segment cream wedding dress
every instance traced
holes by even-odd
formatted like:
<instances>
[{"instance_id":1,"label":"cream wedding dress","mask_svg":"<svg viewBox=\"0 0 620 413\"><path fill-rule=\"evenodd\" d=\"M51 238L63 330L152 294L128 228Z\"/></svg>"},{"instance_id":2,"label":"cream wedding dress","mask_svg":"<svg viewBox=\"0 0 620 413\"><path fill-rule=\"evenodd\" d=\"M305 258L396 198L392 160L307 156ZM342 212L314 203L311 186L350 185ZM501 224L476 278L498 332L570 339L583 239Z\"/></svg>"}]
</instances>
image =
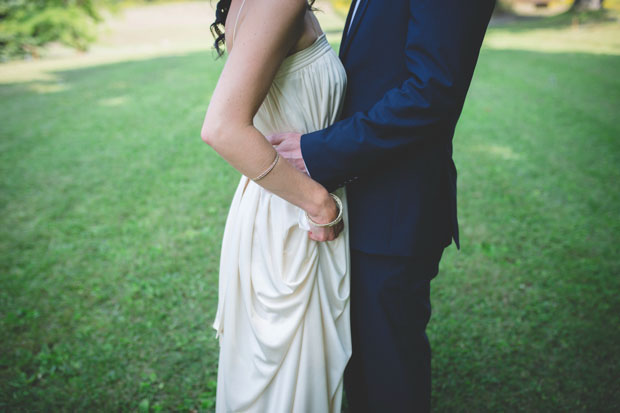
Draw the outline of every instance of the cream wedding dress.
<instances>
[{"instance_id":1,"label":"cream wedding dress","mask_svg":"<svg viewBox=\"0 0 620 413\"><path fill-rule=\"evenodd\" d=\"M290 412L309 413L340 412L344 370L351 354L349 310L349 288L350 268L347 206L344 186L335 192L343 200L345 229L335 241L321 243L308 239L308 222L300 209L266 190L250 180L244 191L248 177L242 176L234 195L225 226L220 262L218 310L214 324L220 343L216 404L216 412L247 412L270 413ZM309 47L286 58L279 70L265 100L254 118L254 124L264 135L292 131L307 133L327 127L337 119L342 105L346 84L346 75L340 61L323 34Z\"/></svg>"}]
</instances>

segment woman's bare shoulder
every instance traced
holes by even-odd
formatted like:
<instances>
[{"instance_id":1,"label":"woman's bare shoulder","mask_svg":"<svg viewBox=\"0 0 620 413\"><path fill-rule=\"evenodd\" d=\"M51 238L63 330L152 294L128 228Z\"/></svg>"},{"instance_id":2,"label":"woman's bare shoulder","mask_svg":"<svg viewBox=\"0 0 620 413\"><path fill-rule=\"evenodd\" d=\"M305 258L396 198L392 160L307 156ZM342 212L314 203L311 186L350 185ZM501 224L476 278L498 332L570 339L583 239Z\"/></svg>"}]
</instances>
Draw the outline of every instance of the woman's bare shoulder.
<instances>
[{"instance_id":1,"label":"woman's bare shoulder","mask_svg":"<svg viewBox=\"0 0 620 413\"><path fill-rule=\"evenodd\" d=\"M306 31L307 21L306 13L311 13L309 9L307 0L232 0L228 15L225 23L226 41L226 49L230 52L234 46L234 40L236 33L244 23L247 20L259 19L264 20L266 16L275 25L284 23L286 25L287 22L282 20L298 20L300 16L303 16L304 26L300 40L302 39ZM260 32L256 34L260 37Z\"/></svg>"}]
</instances>

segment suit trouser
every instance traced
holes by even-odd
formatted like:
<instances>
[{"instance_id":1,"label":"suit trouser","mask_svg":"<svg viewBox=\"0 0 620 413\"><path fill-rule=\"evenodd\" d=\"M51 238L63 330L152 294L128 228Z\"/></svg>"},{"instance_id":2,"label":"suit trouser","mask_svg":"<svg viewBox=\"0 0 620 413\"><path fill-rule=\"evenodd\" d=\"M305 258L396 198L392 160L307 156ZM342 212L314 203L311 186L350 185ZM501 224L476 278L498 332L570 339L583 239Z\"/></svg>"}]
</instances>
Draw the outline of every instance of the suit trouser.
<instances>
[{"instance_id":1,"label":"suit trouser","mask_svg":"<svg viewBox=\"0 0 620 413\"><path fill-rule=\"evenodd\" d=\"M438 272L438 265L443 251L443 247L436 254L421 258L370 254L351 249L351 300L352 356L345 371L344 382L346 394L351 412L425 412L430 410L431 378L431 349L425 330L431 315L430 292L430 281Z\"/></svg>"}]
</instances>

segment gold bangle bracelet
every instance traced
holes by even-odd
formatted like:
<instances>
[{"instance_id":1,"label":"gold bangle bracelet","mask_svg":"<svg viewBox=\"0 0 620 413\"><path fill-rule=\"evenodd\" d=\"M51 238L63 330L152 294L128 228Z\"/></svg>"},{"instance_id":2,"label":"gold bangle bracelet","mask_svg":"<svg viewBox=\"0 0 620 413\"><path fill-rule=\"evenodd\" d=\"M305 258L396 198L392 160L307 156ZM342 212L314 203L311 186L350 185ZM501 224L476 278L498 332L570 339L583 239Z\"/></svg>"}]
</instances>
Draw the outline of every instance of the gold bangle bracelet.
<instances>
[{"instance_id":1,"label":"gold bangle bracelet","mask_svg":"<svg viewBox=\"0 0 620 413\"><path fill-rule=\"evenodd\" d=\"M316 227L330 227L334 226L340 222L342 221L343 215L343 206L342 202L338 196L332 193L329 193L336 202L339 210L338 216L331 222L323 224L315 223L309 216L307 212L305 213L306 217L311 224Z\"/></svg>"},{"instance_id":2,"label":"gold bangle bracelet","mask_svg":"<svg viewBox=\"0 0 620 413\"><path fill-rule=\"evenodd\" d=\"M278 152L276 150L276 156L274 161L273 162L265 171L255 178L251 179L256 182L257 181L264 178L265 176L273 170L276 165L278 161L280 156Z\"/></svg>"}]
</instances>

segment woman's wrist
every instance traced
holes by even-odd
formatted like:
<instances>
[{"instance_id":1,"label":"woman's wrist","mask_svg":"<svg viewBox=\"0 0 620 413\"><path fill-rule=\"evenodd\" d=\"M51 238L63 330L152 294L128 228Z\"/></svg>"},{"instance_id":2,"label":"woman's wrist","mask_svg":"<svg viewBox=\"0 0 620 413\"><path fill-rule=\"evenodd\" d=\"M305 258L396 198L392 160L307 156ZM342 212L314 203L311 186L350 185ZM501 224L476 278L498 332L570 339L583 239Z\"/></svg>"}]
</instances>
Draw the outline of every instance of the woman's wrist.
<instances>
[{"instance_id":1,"label":"woman's wrist","mask_svg":"<svg viewBox=\"0 0 620 413\"><path fill-rule=\"evenodd\" d=\"M313 203L306 211L310 219L316 223L323 224L333 221L338 215L339 211L335 201L329 193L329 192L322 187L313 198Z\"/></svg>"},{"instance_id":2,"label":"woman's wrist","mask_svg":"<svg viewBox=\"0 0 620 413\"><path fill-rule=\"evenodd\" d=\"M314 227L332 227L338 224L342 221L343 215L343 205L341 200L336 194L330 193L330 195L336 203L338 212L337 217L327 223L322 223L314 221L306 212L306 217Z\"/></svg>"}]
</instances>

